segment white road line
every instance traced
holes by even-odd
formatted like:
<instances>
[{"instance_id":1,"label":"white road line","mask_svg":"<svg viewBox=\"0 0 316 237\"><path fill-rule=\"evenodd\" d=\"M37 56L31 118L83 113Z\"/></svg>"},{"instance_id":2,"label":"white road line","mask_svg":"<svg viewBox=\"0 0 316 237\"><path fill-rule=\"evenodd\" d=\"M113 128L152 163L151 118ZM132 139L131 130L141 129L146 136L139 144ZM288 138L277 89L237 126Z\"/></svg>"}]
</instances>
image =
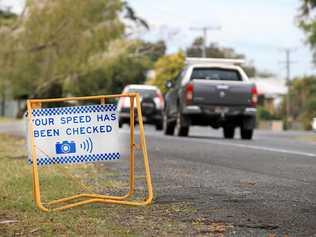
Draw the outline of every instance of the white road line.
<instances>
[{"instance_id":1,"label":"white road line","mask_svg":"<svg viewBox=\"0 0 316 237\"><path fill-rule=\"evenodd\" d=\"M274 148L261 146L248 145L244 144L237 143L223 142L208 141L207 143L211 143L219 145L225 145L238 147L250 149L267 151L271 152L284 153L288 154L305 156L312 157L316 157L316 154L299 151L290 150Z\"/></svg>"}]
</instances>

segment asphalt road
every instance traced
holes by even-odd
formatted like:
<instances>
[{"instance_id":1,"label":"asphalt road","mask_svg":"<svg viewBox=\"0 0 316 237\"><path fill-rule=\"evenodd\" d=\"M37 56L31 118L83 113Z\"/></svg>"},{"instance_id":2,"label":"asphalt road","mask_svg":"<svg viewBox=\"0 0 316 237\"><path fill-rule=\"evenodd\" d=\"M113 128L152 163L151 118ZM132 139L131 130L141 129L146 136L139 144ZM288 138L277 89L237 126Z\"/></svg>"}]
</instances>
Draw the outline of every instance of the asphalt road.
<instances>
[{"instance_id":1,"label":"asphalt road","mask_svg":"<svg viewBox=\"0 0 316 237\"><path fill-rule=\"evenodd\" d=\"M270 233L275 233L279 236L316 236L316 142L305 141L304 139L314 134L303 132L285 132L277 133L265 131L256 131L254 139L250 141L239 140L239 136L233 140L226 140L222 138L221 130L213 130L209 128L195 128L191 130L190 136L186 138L165 136L160 132L156 132L152 127L146 126L146 137L147 141L155 192L155 203L176 203L185 202L196 210L194 216L179 216L183 222L191 222L198 217L202 222L209 223L223 222L235 227L224 236L266 236ZM19 124L5 125L0 125L0 132L7 132L17 135L21 134L23 125ZM121 130L124 136L129 133L126 127Z\"/></svg>"},{"instance_id":2,"label":"asphalt road","mask_svg":"<svg viewBox=\"0 0 316 237\"><path fill-rule=\"evenodd\" d=\"M277 133L261 131L257 131L253 141L244 141L237 138L233 140L226 140L222 138L221 130L213 130L209 128L193 128L188 138L166 136L147 127L146 133L156 192L156 203L187 201L196 209L199 216L204 222L222 222L230 224L236 228L227 236L266 236L270 233L277 233L279 237L287 234L291 236L316 236L316 143L303 141L304 137L312 136L312 133L298 132L287 132Z\"/></svg>"}]
</instances>

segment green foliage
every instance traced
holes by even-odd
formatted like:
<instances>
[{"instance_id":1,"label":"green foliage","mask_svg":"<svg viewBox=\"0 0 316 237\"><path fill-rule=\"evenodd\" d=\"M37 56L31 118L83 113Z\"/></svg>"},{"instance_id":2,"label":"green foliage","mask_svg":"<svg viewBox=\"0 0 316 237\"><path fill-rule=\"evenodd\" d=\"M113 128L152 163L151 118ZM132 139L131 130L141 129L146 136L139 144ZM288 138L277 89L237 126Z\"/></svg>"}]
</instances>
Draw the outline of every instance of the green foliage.
<instances>
[{"instance_id":1,"label":"green foliage","mask_svg":"<svg viewBox=\"0 0 316 237\"><path fill-rule=\"evenodd\" d=\"M300 9L300 16L302 17L306 17L310 16L311 10L315 8L316 6L316 0L301 0L302 3Z\"/></svg>"},{"instance_id":2,"label":"green foliage","mask_svg":"<svg viewBox=\"0 0 316 237\"><path fill-rule=\"evenodd\" d=\"M48 2L41 8L36 5L30 5L29 10L29 16L23 23L23 30L19 36L20 40L19 43L23 52L17 55L16 60L16 69L13 78L14 92L17 97L23 96L26 94L31 97L48 97L52 96L50 92L54 91L55 87L62 87L65 79L76 77L89 71L89 59L97 53L108 48L109 42L121 36L123 32L123 25L119 19L119 13L121 9L121 3L117 0L110 0L100 1L96 0L88 1L77 1L74 9L72 0L59 0L52 2ZM54 96L62 96L62 94L55 94ZM57 92L63 90L55 90Z\"/></svg>"},{"instance_id":3,"label":"green foliage","mask_svg":"<svg viewBox=\"0 0 316 237\"><path fill-rule=\"evenodd\" d=\"M122 88L127 84L134 83L143 83L145 79L145 72L165 53L166 45L162 40L155 43L146 42L139 40L127 40L124 36L127 23L122 21L122 17L146 28L148 27L147 23L135 13L128 3L120 0L84 0L76 1L76 8L73 0L41 1L41 5L36 1L28 0L27 5L27 14L22 18L14 17L14 26L3 34L0 50L0 65L3 69L0 73L0 79L8 78L14 97L19 98L38 98L57 97L74 95L79 96L121 92ZM1 10L0 19L1 24L1 16L7 20L9 14L4 14ZM4 32L0 27L0 34ZM131 27L130 21L127 27Z\"/></svg>"},{"instance_id":4,"label":"green foliage","mask_svg":"<svg viewBox=\"0 0 316 237\"><path fill-rule=\"evenodd\" d=\"M0 69L1 67L0 74L0 91L2 98L2 100L4 100L7 89L10 83L9 83L8 79L13 69L14 69L12 63L12 54L11 52L14 46L14 41L11 36L12 30L12 28L14 28L16 21L17 23L17 18L16 14L4 10L0 10L0 37L1 41L0 48Z\"/></svg>"},{"instance_id":5,"label":"green foliage","mask_svg":"<svg viewBox=\"0 0 316 237\"><path fill-rule=\"evenodd\" d=\"M146 78L144 73L148 67L147 63L144 59L140 57L136 57L132 56L129 51L131 49L127 48L113 57L107 58L101 58L97 59L100 60L96 66L91 68L88 72L77 77L68 78L65 82L64 87L64 94L71 94L76 96L83 95L109 94L114 93L120 93L124 87L128 84L140 84L144 82Z\"/></svg>"},{"instance_id":6,"label":"green foliage","mask_svg":"<svg viewBox=\"0 0 316 237\"><path fill-rule=\"evenodd\" d=\"M37 210L34 204L32 190L32 180L30 171L31 167L26 161L26 141L19 138L2 134L0 137L1 141L0 146L0 185L1 189L0 196L0 210L1 220L15 220L17 223L5 224L0 224L0 230L1 236L13 236L18 233L25 236L100 236L104 235L115 236L135 236L132 231L113 221L116 216L120 216L120 212L119 207L102 206L105 211L100 211L101 206L93 205L72 209L62 212L58 212L44 213ZM55 167L46 167L40 172L42 201L47 202L59 198L84 192L81 182L86 184L92 190L102 189L113 190L124 188L123 184L112 180L113 175L119 175L114 172L107 170L100 170L100 166L90 165L79 165L81 166ZM112 213L104 216L104 212ZM70 175L75 178L69 178Z\"/></svg>"},{"instance_id":7,"label":"green foliage","mask_svg":"<svg viewBox=\"0 0 316 237\"><path fill-rule=\"evenodd\" d=\"M10 26L12 23L13 22L17 19L17 15L16 14L11 12L7 10L4 10L0 9L0 27L6 26Z\"/></svg>"},{"instance_id":8,"label":"green foliage","mask_svg":"<svg viewBox=\"0 0 316 237\"><path fill-rule=\"evenodd\" d=\"M311 123L313 118L316 117L316 96L315 96L309 100L304 107L304 113L303 113L301 118L303 125L305 129L309 130L313 127L311 127Z\"/></svg>"},{"instance_id":9,"label":"green foliage","mask_svg":"<svg viewBox=\"0 0 316 237\"><path fill-rule=\"evenodd\" d=\"M273 120L274 118L274 117L268 110L261 106L258 106L257 109L257 119L260 120Z\"/></svg>"},{"instance_id":10,"label":"green foliage","mask_svg":"<svg viewBox=\"0 0 316 237\"><path fill-rule=\"evenodd\" d=\"M244 55L236 53L232 48L219 47L218 45L214 43L209 43L211 44L207 46L206 51L206 56L212 58L244 58ZM201 57L202 53L202 49L204 42L203 43L203 38L199 37L195 39L190 47L186 49L186 53L188 57Z\"/></svg>"},{"instance_id":11,"label":"green foliage","mask_svg":"<svg viewBox=\"0 0 316 237\"><path fill-rule=\"evenodd\" d=\"M119 93L125 85L133 83L144 83L146 71L166 52L166 46L164 40L153 43L137 40L130 40L125 37L127 26L131 30L134 24L148 28L146 21L139 17L126 1L118 0L77 0L74 6L74 0L36 1L28 0L26 12L22 17L0 10L0 35L1 39L0 50L0 89L2 93L9 87L11 93L16 99L37 98L49 98L67 96L77 96Z\"/></svg>"},{"instance_id":12,"label":"green foliage","mask_svg":"<svg viewBox=\"0 0 316 237\"><path fill-rule=\"evenodd\" d=\"M150 58L146 55L138 53L144 42L136 40L135 41L115 40L110 43L109 48L112 49L96 55L89 61L89 70L85 73L81 74L76 77L67 78L64 85L64 94L81 95L92 95L101 94L120 93L127 84L143 84L146 78L145 73L152 64Z\"/></svg>"},{"instance_id":13,"label":"green foliage","mask_svg":"<svg viewBox=\"0 0 316 237\"><path fill-rule=\"evenodd\" d=\"M221 47L214 43L212 43L206 47L206 56L210 58L223 58L242 59L246 59L245 55L236 52L234 49L225 47ZM202 53L203 42L203 38L199 37L195 39L190 47L186 49L186 55L189 57L201 57ZM254 66L250 65L244 65L243 68L249 77L254 77L256 73L256 70Z\"/></svg>"},{"instance_id":14,"label":"green foliage","mask_svg":"<svg viewBox=\"0 0 316 237\"><path fill-rule=\"evenodd\" d=\"M309 100L305 106L305 110L310 111L311 113L311 115L316 116L316 95L310 100Z\"/></svg>"},{"instance_id":15,"label":"green foliage","mask_svg":"<svg viewBox=\"0 0 316 237\"><path fill-rule=\"evenodd\" d=\"M112 79L111 82L111 87L112 92L116 93L120 93L125 86L129 84L143 84L146 78L145 75L145 71L147 70L147 66L145 61L141 58L125 57L127 56L122 55L116 59L117 60L112 62L112 65L107 66L110 70L111 68L111 73L108 77Z\"/></svg>"},{"instance_id":16,"label":"green foliage","mask_svg":"<svg viewBox=\"0 0 316 237\"><path fill-rule=\"evenodd\" d=\"M258 121L263 120L269 121L270 120L280 120L281 118L279 114L277 113L273 113L273 114L267 110L264 106L257 106L257 119Z\"/></svg>"},{"instance_id":17,"label":"green foliage","mask_svg":"<svg viewBox=\"0 0 316 237\"><path fill-rule=\"evenodd\" d=\"M303 124L306 129L311 129L310 125L312 118L316 116L316 77L312 76L307 76L309 77L297 78L292 82L290 89L290 102L291 100L290 113L291 117L295 120L300 120Z\"/></svg>"},{"instance_id":18,"label":"green foliage","mask_svg":"<svg viewBox=\"0 0 316 237\"><path fill-rule=\"evenodd\" d=\"M167 80L171 80L175 81L176 78L179 73L184 66L185 61L185 57L183 53L179 51L179 53L168 55L162 57L156 62L154 67L156 74L155 80L151 82L151 83L158 86L162 92L166 92L165 83Z\"/></svg>"},{"instance_id":19,"label":"green foliage","mask_svg":"<svg viewBox=\"0 0 316 237\"><path fill-rule=\"evenodd\" d=\"M165 55L166 50L166 46L165 42L161 40L154 43L150 42L146 42L139 40L137 41L138 45L137 53L141 55L142 56L147 57L150 61L151 63L155 63L159 58Z\"/></svg>"},{"instance_id":20,"label":"green foliage","mask_svg":"<svg viewBox=\"0 0 316 237\"><path fill-rule=\"evenodd\" d=\"M314 62L315 61L316 63L316 20L314 12L315 14L316 1L314 0L301 0L301 6L299 12L298 21L298 25L305 33L308 44L310 45L313 51Z\"/></svg>"}]
</instances>

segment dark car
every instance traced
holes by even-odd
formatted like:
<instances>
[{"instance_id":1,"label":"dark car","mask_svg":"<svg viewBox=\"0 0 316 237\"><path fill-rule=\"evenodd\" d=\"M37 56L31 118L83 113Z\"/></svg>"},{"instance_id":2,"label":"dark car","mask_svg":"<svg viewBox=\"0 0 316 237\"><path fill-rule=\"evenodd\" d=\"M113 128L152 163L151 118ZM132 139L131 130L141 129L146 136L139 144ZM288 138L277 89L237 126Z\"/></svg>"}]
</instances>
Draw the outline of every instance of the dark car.
<instances>
[{"instance_id":1,"label":"dark car","mask_svg":"<svg viewBox=\"0 0 316 237\"><path fill-rule=\"evenodd\" d=\"M236 128L240 128L240 134L242 139L252 139L256 121L256 111L257 93L256 86L248 81L247 76L240 66L233 65L236 60L216 59L188 59L187 64L177 78L175 82L169 81L165 84L169 90L165 97L164 133L167 135L173 135L176 129L177 136L188 136L190 126L194 125L205 126L211 126L216 129L223 127L223 133L224 137L230 139L234 137Z\"/></svg>"},{"instance_id":2,"label":"dark car","mask_svg":"<svg viewBox=\"0 0 316 237\"><path fill-rule=\"evenodd\" d=\"M123 93L139 93L141 98L141 106L143 118L143 122L146 124L154 124L157 130L163 130L163 120L164 100L162 95L158 87L149 85L129 85L124 88ZM124 123L129 124L130 122L130 99L126 97L121 97L118 104L119 114L119 127L122 127Z\"/></svg>"}]
</instances>

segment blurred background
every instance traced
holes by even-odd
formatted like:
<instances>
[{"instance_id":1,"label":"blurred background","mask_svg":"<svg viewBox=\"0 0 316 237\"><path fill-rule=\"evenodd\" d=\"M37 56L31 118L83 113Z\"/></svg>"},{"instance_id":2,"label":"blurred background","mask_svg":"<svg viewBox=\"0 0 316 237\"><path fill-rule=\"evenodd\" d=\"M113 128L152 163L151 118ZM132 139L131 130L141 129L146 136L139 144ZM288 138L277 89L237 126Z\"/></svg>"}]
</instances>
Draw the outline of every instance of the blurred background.
<instances>
[{"instance_id":1,"label":"blurred background","mask_svg":"<svg viewBox=\"0 0 316 237\"><path fill-rule=\"evenodd\" d=\"M280 130L287 128L300 130L312 128L312 122L316 114L316 81L314 63L316 36L314 9L316 1L310 0L283 0L262 2L245 0L231 2L227 0L214 2L199 0L188 3L179 0L152 2L143 0L125 1L118 0L92 1L78 1L74 7L72 0L55 1L39 0L1 0L0 5L0 33L1 37L0 54L0 115L6 117L21 117L25 111L25 99L30 98L42 98L120 93L127 84L150 84L157 85L165 92L164 84L166 80L173 80L183 66L185 57L240 58L247 60L244 68L248 75L256 84L259 92L258 121L258 128Z\"/></svg>"},{"instance_id":2,"label":"blurred background","mask_svg":"<svg viewBox=\"0 0 316 237\"><path fill-rule=\"evenodd\" d=\"M303 237L316 236L316 132L316 93L316 0L256 0L221 1L199 0L192 1L168 0L151 1L139 0L0 0L0 236L244 236L298 236ZM27 99L99 95L137 91L141 96L141 106L145 125L147 146L154 187L154 203L144 208L128 208L116 205L95 205L44 215L35 210L32 195L31 167L27 162L25 130L28 121L20 119L25 115ZM95 191L102 194L123 194L129 190L129 174L128 151L130 112L131 103L127 97L116 101L105 100L106 103L118 103L119 142L123 148L121 162L106 162L90 164L42 167L40 177L44 202L78 193ZM140 141L135 139L135 196L141 199L147 193ZM176 79L189 57L199 57L193 61L220 63L209 66L215 73L206 66L191 67ZM247 83L240 68L224 63L245 61L241 66L252 82ZM44 122L40 133L50 137L52 131ZM54 151L61 149L59 141L52 143ZM210 125L220 130L202 128L194 125ZM187 115L181 110L181 98L185 102ZM228 58L236 60L207 60L203 58ZM220 76L225 67L230 76ZM140 135L136 120L135 137ZM194 68L202 74L193 76ZM49 157L36 143L39 151ZM254 127L258 128L252 141ZM186 85L184 79L193 79ZM68 139L77 139L73 133ZM90 124L83 124L80 131ZM70 106L78 105L73 100Z\"/></svg>"}]
</instances>

